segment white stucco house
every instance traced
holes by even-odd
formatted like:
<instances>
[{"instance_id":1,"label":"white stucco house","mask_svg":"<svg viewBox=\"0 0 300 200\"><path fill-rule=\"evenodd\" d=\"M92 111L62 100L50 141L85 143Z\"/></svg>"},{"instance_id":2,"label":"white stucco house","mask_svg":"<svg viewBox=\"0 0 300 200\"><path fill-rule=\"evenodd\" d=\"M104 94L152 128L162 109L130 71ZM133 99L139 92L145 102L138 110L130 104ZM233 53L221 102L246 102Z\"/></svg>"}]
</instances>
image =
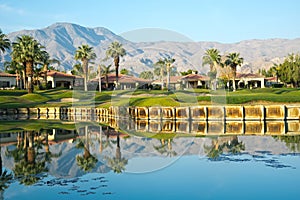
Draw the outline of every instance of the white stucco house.
<instances>
[{"instance_id":1,"label":"white stucco house","mask_svg":"<svg viewBox=\"0 0 300 200\"><path fill-rule=\"evenodd\" d=\"M10 74L2 72L0 72L0 88L3 89L7 89L14 88L16 85L16 75L14 74Z\"/></svg>"}]
</instances>

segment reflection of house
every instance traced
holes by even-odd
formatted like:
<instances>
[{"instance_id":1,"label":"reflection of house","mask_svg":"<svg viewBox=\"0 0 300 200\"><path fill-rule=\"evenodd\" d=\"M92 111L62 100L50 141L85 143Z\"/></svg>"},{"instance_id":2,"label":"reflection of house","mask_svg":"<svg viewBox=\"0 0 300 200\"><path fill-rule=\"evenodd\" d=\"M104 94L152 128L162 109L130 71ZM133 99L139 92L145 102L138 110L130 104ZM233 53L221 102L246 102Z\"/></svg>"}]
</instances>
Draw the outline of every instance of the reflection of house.
<instances>
[{"instance_id":1,"label":"reflection of house","mask_svg":"<svg viewBox=\"0 0 300 200\"><path fill-rule=\"evenodd\" d=\"M170 89L177 90L181 89L198 88L207 88L209 77L197 74L187 74L189 75L181 76L170 76ZM162 85L161 81L159 80L157 80L152 82L153 85ZM166 85L167 79L165 78L163 79L164 85Z\"/></svg>"},{"instance_id":2,"label":"reflection of house","mask_svg":"<svg viewBox=\"0 0 300 200\"><path fill-rule=\"evenodd\" d=\"M75 84L76 85L81 85L81 79L83 82L83 79L78 77L71 74L67 74L65 73L52 70L49 70L47 74L47 84L51 85L52 88L60 87L69 88L73 88ZM79 81L80 83L76 83Z\"/></svg>"},{"instance_id":3,"label":"reflection of house","mask_svg":"<svg viewBox=\"0 0 300 200\"><path fill-rule=\"evenodd\" d=\"M11 88L15 86L16 86L16 75L14 74L10 74L2 72L0 72L0 88Z\"/></svg>"},{"instance_id":4,"label":"reflection of house","mask_svg":"<svg viewBox=\"0 0 300 200\"><path fill-rule=\"evenodd\" d=\"M149 80L144 79L126 75L120 74L119 74L118 78L119 88L123 90L130 89L137 89L135 88L143 89L147 89L151 81ZM108 77L108 89L111 90L115 87L116 82L116 78L115 74L109 74ZM106 88L106 78L104 75L101 79L101 82L102 88ZM98 85L98 78L97 78L90 80L90 84L99 86Z\"/></svg>"},{"instance_id":5,"label":"reflection of house","mask_svg":"<svg viewBox=\"0 0 300 200\"><path fill-rule=\"evenodd\" d=\"M257 74L253 74L251 73L245 74L237 73L236 77L236 81L238 88L264 88L265 86L265 78L262 76Z\"/></svg>"}]
</instances>

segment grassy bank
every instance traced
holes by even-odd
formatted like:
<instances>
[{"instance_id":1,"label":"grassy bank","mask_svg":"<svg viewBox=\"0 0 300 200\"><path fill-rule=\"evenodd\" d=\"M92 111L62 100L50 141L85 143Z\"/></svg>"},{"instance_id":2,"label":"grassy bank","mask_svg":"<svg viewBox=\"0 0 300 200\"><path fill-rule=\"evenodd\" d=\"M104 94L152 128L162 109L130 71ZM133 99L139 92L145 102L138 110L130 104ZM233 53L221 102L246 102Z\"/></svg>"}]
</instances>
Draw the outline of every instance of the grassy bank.
<instances>
[{"instance_id":1,"label":"grassy bank","mask_svg":"<svg viewBox=\"0 0 300 200\"><path fill-rule=\"evenodd\" d=\"M300 89L284 88L262 88L264 89L242 90L234 92L230 92L222 90L214 91L200 89L194 90L185 90L172 92L156 90L117 91L91 92L76 91L60 89L56 89L44 91L36 91L32 94L29 94L25 91L0 91L0 108L38 107L69 106L88 106L109 107L110 105L123 106L180 106L199 105L222 104L243 104L282 103L286 104L295 103L300 103Z\"/></svg>"}]
</instances>

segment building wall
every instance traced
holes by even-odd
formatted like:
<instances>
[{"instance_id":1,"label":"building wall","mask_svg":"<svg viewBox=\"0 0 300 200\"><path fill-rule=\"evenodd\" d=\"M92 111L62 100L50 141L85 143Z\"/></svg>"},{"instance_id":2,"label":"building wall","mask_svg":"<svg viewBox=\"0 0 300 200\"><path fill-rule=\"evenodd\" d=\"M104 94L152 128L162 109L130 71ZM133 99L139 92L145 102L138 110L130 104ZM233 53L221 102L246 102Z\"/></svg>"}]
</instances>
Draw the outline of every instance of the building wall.
<instances>
[{"instance_id":1,"label":"building wall","mask_svg":"<svg viewBox=\"0 0 300 200\"><path fill-rule=\"evenodd\" d=\"M57 83L59 82L61 83L65 82L69 83L69 84L72 88L74 85L74 78L64 77L57 77L47 76L47 83L50 82L52 83L52 88L56 88L57 87Z\"/></svg>"},{"instance_id":2,"label":"building wall","mask_svg":"<svg viewBox=\"0 0 300 200\"><path fill-rule=\"evenodd\" d=\"M0 88L11 87L16 86L16 77L0 77Z\"/></svg>"}]
</instances>

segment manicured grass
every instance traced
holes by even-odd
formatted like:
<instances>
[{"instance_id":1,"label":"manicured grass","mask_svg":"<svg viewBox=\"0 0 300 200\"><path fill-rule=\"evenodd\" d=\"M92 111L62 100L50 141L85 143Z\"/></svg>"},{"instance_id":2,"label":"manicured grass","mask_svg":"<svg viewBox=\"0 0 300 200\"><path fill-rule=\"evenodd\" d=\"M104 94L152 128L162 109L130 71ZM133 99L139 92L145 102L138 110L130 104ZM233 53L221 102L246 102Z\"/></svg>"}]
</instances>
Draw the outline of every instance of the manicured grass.
<instances>
[{"instance_id":1,"label":"manicured grass","mask_svg":"<svg viewBox=\"0 0 300 200\"><path fill-rule=\"evenodd\" d=\"M243 90L239 90L235 92L230 92L223 90L212 91L203 89L191 90L169 91L154 90L118 91L104 91L100 93L95 91L89 91L89 92L60 89L56 89L44 91L36 91L32 94L27 94L26 91L0 91L0 108L36 107L46 107L73 106L89 106L108 107L112 105L119 106L186 106L220 104L254 104L258 102L261 103L300 103L300 90L291 88L262 88L264 89ZM62 102L60 101L65 98L73 98L79 100L72 102Z\"/></svg>"}]
</instances>

